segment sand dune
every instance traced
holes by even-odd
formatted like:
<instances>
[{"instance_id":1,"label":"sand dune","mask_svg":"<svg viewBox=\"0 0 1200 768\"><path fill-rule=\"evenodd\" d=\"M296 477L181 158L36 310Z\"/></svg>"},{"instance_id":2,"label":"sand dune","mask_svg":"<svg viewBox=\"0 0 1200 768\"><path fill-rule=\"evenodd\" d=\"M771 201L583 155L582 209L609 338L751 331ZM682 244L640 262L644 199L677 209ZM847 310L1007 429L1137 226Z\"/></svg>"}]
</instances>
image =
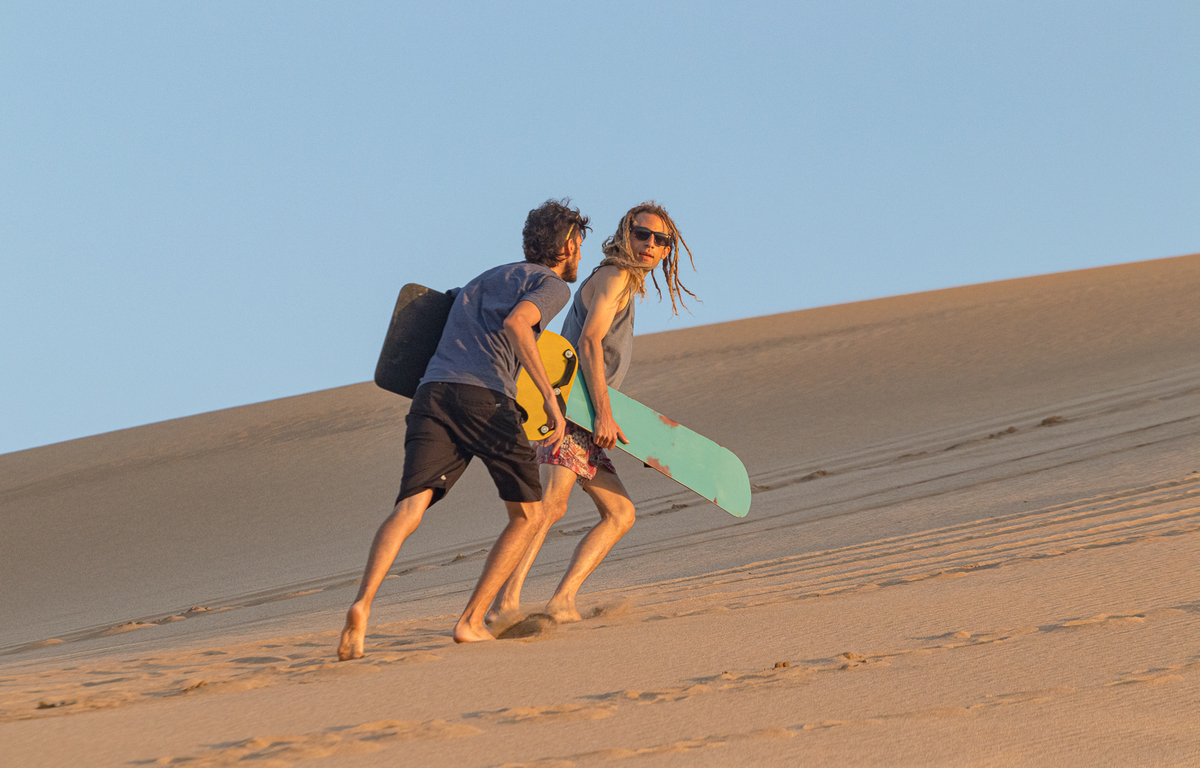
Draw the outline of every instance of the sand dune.
<instances>
[{"instance_id":1,"label":"sand dune","mask_svg":"<svg viewBox=\"0 0 1200 768\"><path fill-rule=\"evenodd\" d=\"M460 648L448 636L504 516L484 470L475 466L405 547L377 602L364 660L336 664L332 650L368 544L398 485L406 400L363 384L143 427L0 456L0 514L7 530L0 549L0 743L12 765L334 765L592 766L635 756L646 765L819 764L856 765L1200 765L1200 647L1200 260L1198 255L870 301L639 337L627 392L738 452L750 471L755 503L741 522L637 463L615 456L639 509L639 522L583 589L579 624L556 626L535 620L514 628L516 639ZM539 610L596 513L582 495L550 536L526 587L529 614Z\"/></svg>"}]
</instances>

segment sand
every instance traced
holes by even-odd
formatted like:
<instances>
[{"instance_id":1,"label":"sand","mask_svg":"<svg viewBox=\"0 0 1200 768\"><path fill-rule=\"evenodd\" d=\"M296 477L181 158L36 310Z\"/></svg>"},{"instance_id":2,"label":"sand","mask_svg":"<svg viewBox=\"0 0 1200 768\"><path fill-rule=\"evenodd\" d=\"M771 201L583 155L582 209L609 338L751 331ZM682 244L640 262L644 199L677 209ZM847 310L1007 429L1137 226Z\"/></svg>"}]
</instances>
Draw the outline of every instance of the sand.
<instances>
[{"instance_id":1,"label":"sand","mask_svg":"<svg viewBox=\"0 0 1200 768\"><path fill-rule=\"evenodd\" d=\"M869 301L639 337L626 392L736 451L746 463L755 491L750 515L741 522L619 453L614 459L638 507L639 521L580 592L581 623L558 625L534 618L499 642L456 647L449 634L504 519L486 473L476 465L405 546L377 601L364 660L337 663L333 649L370 540L398 487L406 400L364 384L197 416L0 456L0 739L5 765L314 765L590 766L636 757L636 765L1198 765L1200 757L1200 256L1189 256ZM526 582L524 614L538 613L596 514L587 497L577 493Z\"/></svg>"}]
</instances>

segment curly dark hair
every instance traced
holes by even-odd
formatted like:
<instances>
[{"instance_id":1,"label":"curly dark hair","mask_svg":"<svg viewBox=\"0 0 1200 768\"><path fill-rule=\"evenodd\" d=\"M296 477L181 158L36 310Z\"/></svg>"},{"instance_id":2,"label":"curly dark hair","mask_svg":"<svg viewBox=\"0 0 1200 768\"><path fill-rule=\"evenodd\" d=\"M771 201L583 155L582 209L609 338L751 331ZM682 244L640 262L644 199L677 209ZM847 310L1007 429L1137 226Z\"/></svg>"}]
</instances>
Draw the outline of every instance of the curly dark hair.
<instances>
[{"instance_id":1,"label":"curly dark hair","mask_svg":"<svg viewBox=\"0 0 1200 768\"><path fill-rule=\"evenodd\" d=\"M570 198L564 198L558 201L551 199L529 212L523 230L523 247L526 261L550 267L557 266L563 258L561 252L569 237L577 231L584 237L589 229L589 218L576 209L569 208Z\"/></svg>"}]
</instances>

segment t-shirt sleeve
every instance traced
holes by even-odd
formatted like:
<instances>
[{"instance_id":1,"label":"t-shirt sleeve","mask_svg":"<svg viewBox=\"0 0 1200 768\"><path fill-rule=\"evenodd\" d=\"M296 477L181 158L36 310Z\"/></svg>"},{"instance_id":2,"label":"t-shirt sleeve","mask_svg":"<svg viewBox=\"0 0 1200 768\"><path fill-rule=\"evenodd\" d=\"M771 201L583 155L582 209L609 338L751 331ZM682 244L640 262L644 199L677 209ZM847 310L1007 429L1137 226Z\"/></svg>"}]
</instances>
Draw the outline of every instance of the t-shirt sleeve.
<instances>
[{"instance_id":1,"label":"t-shirt sleeve","mask_svg":"<svg viewBox=\"0 0 1200 768\"><path fill-rule=\"evenodd\" d=\"M564 308L569 301L571 296L570 289L564 281L554 276L547 275L540 280L528 291L522 296L521 300L530 302L537 306L541 315L541 321L538 328L539 333L545 329L553 318Z\"/></svg>"}]
</instances>

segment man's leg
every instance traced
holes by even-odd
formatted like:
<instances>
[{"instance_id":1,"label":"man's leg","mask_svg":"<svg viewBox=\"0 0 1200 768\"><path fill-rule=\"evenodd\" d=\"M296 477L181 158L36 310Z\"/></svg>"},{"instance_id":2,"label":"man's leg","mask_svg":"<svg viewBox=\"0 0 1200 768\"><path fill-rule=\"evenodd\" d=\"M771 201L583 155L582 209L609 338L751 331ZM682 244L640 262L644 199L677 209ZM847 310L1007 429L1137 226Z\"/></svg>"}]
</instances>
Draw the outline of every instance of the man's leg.
<instances>
[{"instance_id":1,"label":"man's leg","mask_svg":"<svg viewBox=\"0 0 1200 768\"><path fill-rule=\"evenodd\" d=\"M516 568L500 590L485 618L488 623L499 617L503 612L519 610L523 583L537 556L551 527L565 515L570 494L578 477L574 472L564 466L545 464L543 476L546 480L543 502L543 523L535 534Z\"/></svg>"},{"instance_id":2,"label":"man's leg","mask_svg":"<svg viewBox=\"0 0 1200 768\"><path fill-rule=\"evenodd\" d=\"M542 524L543 513L542 502L506 502L509 522L492 548L485 563L483 571L467 605L454 630L454 640L459 643L494 639L484 624L485 612L495 596L515 568Z\"/></svg>"},{"instance_id":3,"label":"man's leg","mask_svg":"<svg viewBox=\"0 0 1200 768\"><path fill-rule=\"evenodd\" d=\"M392 565L403 543L419 525L425 511L432 501L433 489L426 489L400 501L392 513L379 528L372 543L367 563L357 596L348 613L338 649L339 660L357 659L363 656L364 639L372 602L378 589Z\"/></svg>"},{"instance_id":4,"label":"man's leg","mask_svg":"<svg viewBox=\"0 0 1200 768\"><path fill-rule=\"evenodd\" d=\"M635 520L635 508L626 490L617 475L602 468L584 487L599 509L602 519L581 541L577 547L567 571L546 608L547 613L560 622L578 621L581 617L576 608L575 602L576 596L583 583L617 542L628 532Z\"/></svg>"}]
</instances>

